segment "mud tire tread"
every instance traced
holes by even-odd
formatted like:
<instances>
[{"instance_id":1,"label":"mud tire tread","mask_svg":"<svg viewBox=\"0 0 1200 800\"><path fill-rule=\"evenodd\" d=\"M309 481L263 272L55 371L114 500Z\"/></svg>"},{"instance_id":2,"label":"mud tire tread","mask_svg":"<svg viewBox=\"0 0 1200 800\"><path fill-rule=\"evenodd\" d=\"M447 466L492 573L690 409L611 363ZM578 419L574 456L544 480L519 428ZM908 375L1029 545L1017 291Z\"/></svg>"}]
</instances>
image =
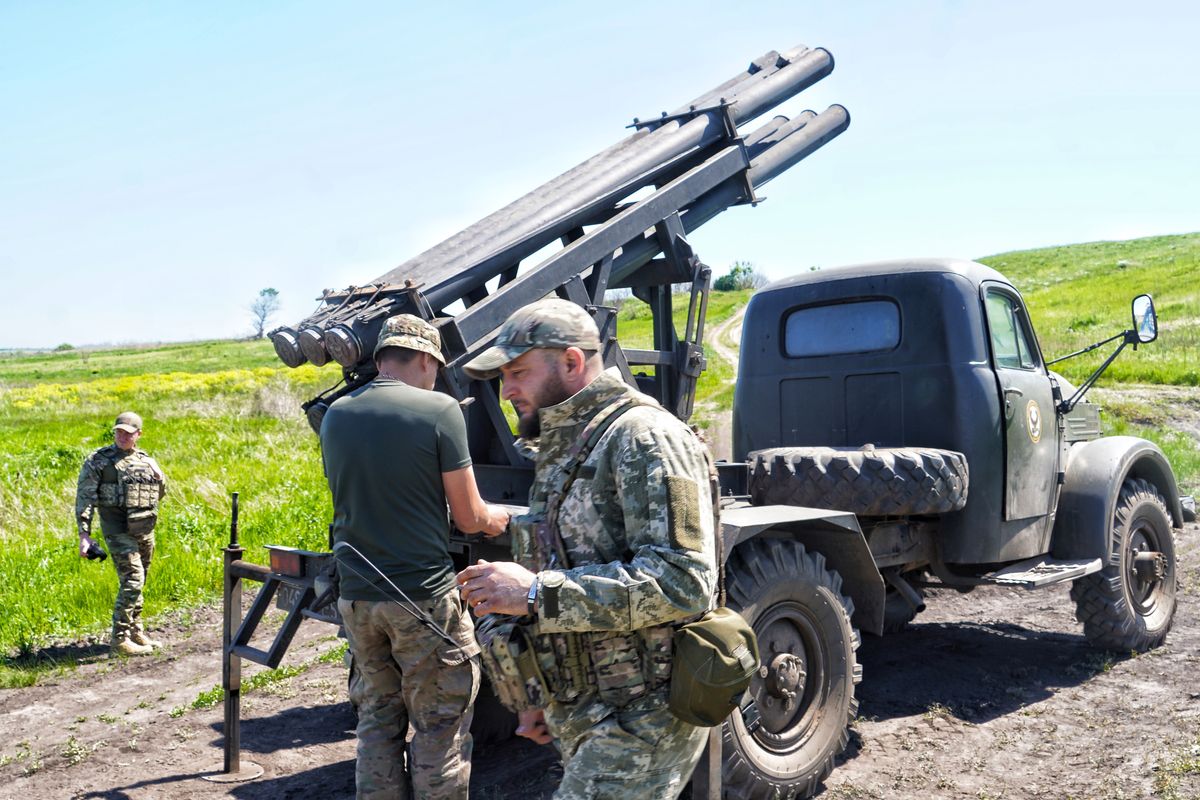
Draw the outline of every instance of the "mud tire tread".
<instances>
[{"instance_id":1,"label":"mud tire tread","mask_svg":"<svg viewBox=\"0 0 1200 800\"><path fill-rule=\"evenodd\" d=\"M748 455L753 467L748 488L754 505L787 505L835 509L870 517L943 514L962 509L967 500L969 479L966 457L958 452L929 448L869 448L788 447L754 451Z\"/></svg>"}]
</instances>

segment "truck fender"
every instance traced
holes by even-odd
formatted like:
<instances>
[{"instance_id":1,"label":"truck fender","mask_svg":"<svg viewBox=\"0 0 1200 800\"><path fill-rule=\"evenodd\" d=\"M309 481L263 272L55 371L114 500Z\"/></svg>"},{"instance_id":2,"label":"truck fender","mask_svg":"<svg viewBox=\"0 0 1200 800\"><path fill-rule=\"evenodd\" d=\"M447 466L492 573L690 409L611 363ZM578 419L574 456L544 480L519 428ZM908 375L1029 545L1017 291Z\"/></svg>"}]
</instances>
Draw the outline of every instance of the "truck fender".
<instances>
[{"instance_id":1,"label":"truck fender","mask_svg":"<svg viewBox=\"0 0 1200 800\"><path fill-rule=\"evenodd\" d=\"M1059 499L1052 536L1051 554L1058 559L1103 558L1106 563L1111 554L1111 528L1115 506L1122 484L1129 478L1143 479L1154 485L1165 498L1175 528L1183 527L1183 515L1176 482L1171 466L1158 446L1139 437L1114 436L1074 444L1069 451L1064 485Z\"/></svg>"},{"instance_id":2,"label":"truck fender","mask_svg":"<svg viewBox=\"0 0 1200 800\"><path fill-rule=\"evenodd\" d=\"M877 635L882 635L885 597L885 585L854 514L840 511L780 505L724 507L721 512L721 525L726 558L739 543L761 536L789 539L801 543L808 551L822 554L829 568L837 571L843 579L843 590L854 603L853 624L861 630Z\"/></svg>"}]
</instances>

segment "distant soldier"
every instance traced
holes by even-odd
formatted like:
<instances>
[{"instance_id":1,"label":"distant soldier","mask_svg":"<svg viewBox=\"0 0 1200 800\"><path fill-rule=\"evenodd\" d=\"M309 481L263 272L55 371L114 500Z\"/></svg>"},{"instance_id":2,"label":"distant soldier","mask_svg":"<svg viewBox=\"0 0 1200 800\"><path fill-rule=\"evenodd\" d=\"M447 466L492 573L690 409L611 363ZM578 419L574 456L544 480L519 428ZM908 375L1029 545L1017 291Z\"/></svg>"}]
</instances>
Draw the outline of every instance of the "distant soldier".
<instances>
[{"instance_id":1,"label":"distant soldier","mask_svg":"<svg viewBox=\"0 0 1200 800\"><path fill-rule=\"evenodd\" d=\"M506 509L483 502L476 487L463 410L451 397L432 390L444 361L438 329L418 317L402 313L386 320L373 353L379 373L374 381L333 403L323 418L320 434L324 467L333 499L333 529L340 587L338 606L359 676L356 785L359 800L398 800L410 796L432 800L467 799L470 775L472 705L481 682L472 622L455 590L453 562L449 552L449 509L456 526L464 533L501 534L509 521ZM405 608L406 596L453 644L420 623ZM406 757L406 735L413 730Z\"/></svg>"},{"instance_id":2,"label":"distant soldier","mask_svg":"<svg viewBox=\"0 0 1200 800\"><path fill-rule=\"evenodd\" d=\"M534 631L557 663L552 675L570 679L557 686L544 674L551 700L543 710L521 712L518 734L543 744L557 738L565 772L555 799L614 798L661 800L678 797L699 759L708 732L672 716L667 703L674 624L710 609L717 576L709 468L704 446L684 423L624 382L617 370L604 370L596 324L583 308L562 299L541 300L516 312L502 325L494 345L464 367L474 379L503 378L502 397L513 402L521 434L538 442L529 514L512 521L514 562L479 562L458 574L461 593L477 614L526 615L534 619Z\"/></svg>"},{"instance_id":3,"label":"distant soldier","mask_svg":"<svg viewBox=\"0 0 1200 800\"><path fill-rule=\"evenodd\" d=\"M166 478L156 461L136 446L142 434L142 419L137 413L125 412L117 416L113 430L115 443L95 451L85 461L79 476L76 499L76 517L79 535L79 555L87 558L90 551L99 552L99 545L92 537L93 512L98 510L103 534L119 578L119 587L114 608L111 640L112 654L145 655L162 645L147 637L142 624L143 592L155 546L154 528L157 520L159 503L166 490Z\"/></svg>"}]
</instances>

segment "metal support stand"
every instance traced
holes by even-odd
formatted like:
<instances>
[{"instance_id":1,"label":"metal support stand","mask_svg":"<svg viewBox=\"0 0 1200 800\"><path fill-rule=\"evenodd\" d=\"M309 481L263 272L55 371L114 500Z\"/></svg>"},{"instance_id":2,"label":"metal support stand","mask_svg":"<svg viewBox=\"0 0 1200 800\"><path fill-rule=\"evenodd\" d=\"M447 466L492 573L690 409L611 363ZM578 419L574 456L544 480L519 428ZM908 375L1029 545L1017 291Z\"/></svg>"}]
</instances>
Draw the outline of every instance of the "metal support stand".
<instances>
[{"instance_id":1,"label":"metal support stand","mask_svg":"<svg viewBox=\"0 0 1200 800\"><path fill-rule=\"evenodd\" d=\"M203 776L206 780L223 783L252 780L263 775L263 767L252 762L242 762L240 758L240 710L241 658L232 652L231 645L235 634L241 623L242 578L231 566L240 560L244 552L238 541L238 492L233 492L232 497L230 544L224 550L222 673L222 684L224 696L224 767L222 772Z\"/></svg>"},{"instance_id":2,"label":"metal support stand","mask_svg":"<svg viewBox=\"0 0 1200 800\"><path fill-rule=\"evenodd\" d=\"M693 800L721 800L722 782L722 769L723 725L718 725L709 729L708 740L702 755L692 775L691 782Z\"/></svg>"}]
</instances>

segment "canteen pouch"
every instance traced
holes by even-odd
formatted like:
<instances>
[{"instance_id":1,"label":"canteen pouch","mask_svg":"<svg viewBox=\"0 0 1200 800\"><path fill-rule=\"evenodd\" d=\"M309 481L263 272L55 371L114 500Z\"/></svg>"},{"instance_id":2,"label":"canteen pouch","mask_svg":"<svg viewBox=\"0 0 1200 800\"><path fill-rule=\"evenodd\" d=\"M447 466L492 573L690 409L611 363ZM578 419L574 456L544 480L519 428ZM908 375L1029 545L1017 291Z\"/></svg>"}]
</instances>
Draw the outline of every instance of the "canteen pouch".
<instances>
[{"instance_id":1,"label":"canteen pouch","mask_svg":"<svg viewBox=\"0 0 1200 800\"><path fill-rule=\"evenodd\" d=\"M481 665L502 705L514 712L543 708L548 704L551 696L542 673L529 631L514 618L498 615L487 615L476 625L476 637L481 649Z\"/></svg>"},{"instance_id":2,"label":"canteen pouch","mask_svg":"<svg viewBox=\"0 0 1200 800\"><path fill-rule=\"evenodd\" d=\"M753 629L739 613L726 607L717 607L696 621L682 625L673 637L673 664L669 694L669 710L680 720L701 727L712 727L720 724L735 709L759 665L759 650Z\"/></svg>"}]
</instances>

